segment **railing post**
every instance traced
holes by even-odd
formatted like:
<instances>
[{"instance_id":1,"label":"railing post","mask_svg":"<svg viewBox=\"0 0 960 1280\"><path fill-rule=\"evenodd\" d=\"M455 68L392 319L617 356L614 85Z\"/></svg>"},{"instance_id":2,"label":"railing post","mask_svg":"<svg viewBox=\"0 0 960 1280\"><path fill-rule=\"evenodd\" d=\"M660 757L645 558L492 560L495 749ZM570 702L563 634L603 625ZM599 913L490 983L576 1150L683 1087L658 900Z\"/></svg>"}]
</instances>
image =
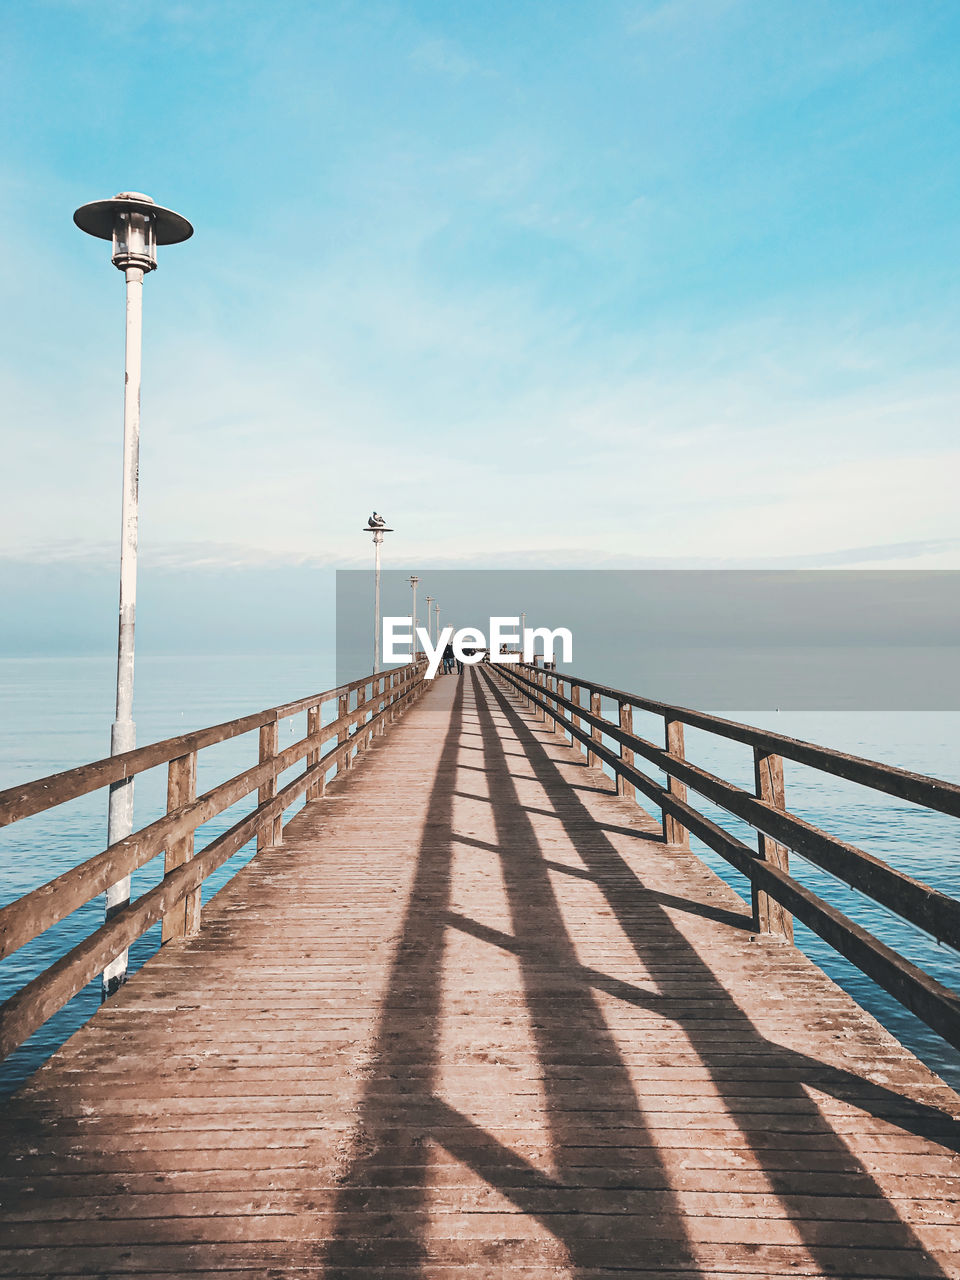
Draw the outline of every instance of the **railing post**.
<instances>
[{"instance_id":1,"label":"railing post","mask_svg":"<svg viewBox=\"0 0 960 1280\"><path fill-rule=\"evenodd\" d=\"M167 813L171 812L196 800L196 751L170 761L168 766ZM200 911L200 885L175 905L173 909L163 917L161 925L161 945L175 938L197 933L199 929ZM195 833L192 828L189 833L169 842L164 853L164 875L193 858Z\"/></svg>"},{"instance_id":2,"label":"railing post","mask_svg":"<svg viewBox=\"0 0 960 1280\"><path fill-rule=\"evenodd\" d=\"M337 718L341 719L347 715L349 711L350 692L339 696L338 702ZM338 767L338 772L344 772L350 767L351 751L349 748L345 753ZM343 744L349 740L349 726L345 725L337 734L337 744Z\"/></svg>"},{"instance_id":3,"label":"railing post","mask_svg":"<svg viewBox=\"0 0 960 1280\"><path fill-rule=\"evenodd\" d=\"M781 756L754 747L755 780L757 797L780 810L785 810L785 797L783 761ZM760 933L778 934L793 942L793 923L791 914L778 902L764 891L752 885L752 899L755 930ZM785 871L789 871L789 854L786 848L762 833L758 833L758 849L760 858Z\"/></svg>"},{"instance_id":4,"label":"railing post","mask_svg":"<svg viewBox=\"0 0 960 1280\"><path fill-rule=\"evenodd\" d=\"M689 849L689 834L678 818L662 810L662 826L665 843ZM667 752L682 759L684 755L684 722L665 718L665 747ZM688 798L686 785L669 774L667 789L670 795L683 802Z\"/></svg>"},{"instance_id":5,"label":"railing post","mask_svg":"<svg viewBox=\"0 0 960 1280\"><path fill-rule=\"evenodd\" d=\"M602 711L601 694L593 692L590 698L590 710L593 715L598 717L602 715ZM602 737L602 731L596 725L591 725L591 729L590 736L593 741L599 742ZM588 766L593 767L597 767L599 758L594 752L588 750L587 757Z\"/></svg>"},{"instance_id":6,"label":"railing post","mask_svg":"<svg viewBox=\"0 0 960 1280\"><path fill-rule=\"evenodd\" d=\"M320 731L321 725L321 703L309 708L307 712L307 731L310 736ZM322 794L324 789L323 779L314 782L307 788L306 801L316 798ZM319 761L321 753L321 744L317 743L317 747L307 754L306 763L308 768L314 765Z\"/></svg>"},{"instance_id":7,"label":"railing post","mask_svg":"<svg viewBox=\"0 0 960 1280\"><path fill-rule=\"evenodd\" d=\"M366 691L366 682L357 688L357 703L356 707L357 717L355 738L356 742L356 758L360 757L366 748L368 736L365 724L367 696Z\"/></svg>"},{"instance_id":8,"label":"railing post","mask_svg":"<svg viewBox=\"0 0 960 1280\"><path fill-rule=\"evenodd\" d=\"M539 711L536 705L535 699L537 695L538 683L538 675L535 668L528 673L531 684L529 691L528 705L534 719L538 717Z\"/></svg>"},{"instance_id":9,"label":"railing post","mask_svg":"<svg viewBox=\"0 0 960 1280\"><path fill-rule=\"evenodd\" d=\"M416 699L416 690L418 686L414 683L418 674L416 669L411 673L401 674L398 680L398 691L396 703L396 717L400 718L406 711L407 707ZM409 687L402 692L405 681L409 681Z\"/></svg>"},{"instance_id":10,"label":"railing post","mask_svg":"<svg viewBox=\"0 0 960 1280\"><path fill-rule=\"evenodd\" d=\"M575 685L571 680L571 701L578 706L582 706L583 702L583 687L578 684ZM582 728L583 723L582 718L578 715L571 714L571 722L578 728ZM589 754L585 745L578 739L574 739L573 744L577 749L585 754Z\"/></svg>"},{"instance_id":11,"label":"railing post","mask_svg":"<svg viewBox=\"0 0 960 1280\"><path fill-rule=\"evenodd\" d=\"M630 703L619 701L619 726L623 732L633 734L634 730L633 721L633 708ZM616 776L616 786L617 794L635 800L636 796L636 788L625 780L622 774L618 772ZM620 758L626 764L632 766L634 762L634 751L621 742L620 747Z\"/></svg>"},{"instance_id":12,"label":"railing post","mask_svg":"<svg viewBox=\"0 0 960 1280\"><path fill-rule=\"evenodd\" d=\"M259 742L259 758L261 764L275 759L278 749L278 724L276 720L260 727ZM282 814L261 824L257 834L257 851L282 843ZM258 789L258 803L263 804L277 796L277 777L274 771Z\"/></svg>"}]
</instances>

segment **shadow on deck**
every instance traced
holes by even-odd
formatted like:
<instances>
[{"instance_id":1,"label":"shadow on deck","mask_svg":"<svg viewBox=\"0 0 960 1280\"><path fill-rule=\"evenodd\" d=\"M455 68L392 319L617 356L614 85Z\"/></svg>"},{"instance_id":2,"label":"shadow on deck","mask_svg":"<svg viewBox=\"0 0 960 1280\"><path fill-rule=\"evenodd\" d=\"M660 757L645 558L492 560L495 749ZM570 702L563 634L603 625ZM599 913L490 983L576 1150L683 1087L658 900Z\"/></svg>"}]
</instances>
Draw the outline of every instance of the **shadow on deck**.
<instances>
[{"instance_id":1,"label":"shadow on deck","mask_svg":"<svg viewBox=\"0 0 960 1280\"><path fill-rule=\"evenodd\" d=\"M691 855L673 850L569 748L539 725L484 671L444 680L409 717L437 716L436 768L378 984L367 982L356 999L367 1020L349 1041L356 1096L312 1083L310 1124L337 1123L345 1139L338 1145L318 1136L293 1162L249 1141L225 1181L217 1164L180 1184L176 1154L158 1162L149 1132L119 1168L77 1116L98 1102L89 1089L72 1113L49 1087L24 1091L14 1107L15 1158L3 1163L4 1190L19 1193L5 1213L5 1274L292 1274L412 1276L604 1275L943 1277L960 1275L958 1126L945 1107L954 1096L787 944L751 942L749 917L733 894ZM388 740L333 797L332 835L378 773L386 780L393 743ZM162 1166L170 1195L187 1197L163 1230L158 1195L145 1199L141 1216L116 1215L116 1206L148 1191L141 1177ZM320 866L339 895L338 867L356 867L357 827ZM282 892L277 886L262 896L256 929L283 933ZM228 928L216 959L243 980L245 944ZM393 884L383 876L384 904L371 897L369 929L389 929ZM266 1059L243 1075L251 1110L272 1069ZM171 1063L178 1085L170 1111L183 1122L190 1068ZM303 1079L310 1082L309 1014L296 1025ZM139 1069L147 1073L163 1060L162 1039L147 1042ZM137 1059L137 1039L128 1017L118 1049ZM250 1040L281 1054L261 1027ZM214 1053L229 1086L229 1053ZM283 867L276 850L267 850L263 867ZM382 823L363 838L383 842ZM258 1133L255 1109L242 1128ZM202 952L203 937L179 956Z\"/></svg>"}]
</instances>

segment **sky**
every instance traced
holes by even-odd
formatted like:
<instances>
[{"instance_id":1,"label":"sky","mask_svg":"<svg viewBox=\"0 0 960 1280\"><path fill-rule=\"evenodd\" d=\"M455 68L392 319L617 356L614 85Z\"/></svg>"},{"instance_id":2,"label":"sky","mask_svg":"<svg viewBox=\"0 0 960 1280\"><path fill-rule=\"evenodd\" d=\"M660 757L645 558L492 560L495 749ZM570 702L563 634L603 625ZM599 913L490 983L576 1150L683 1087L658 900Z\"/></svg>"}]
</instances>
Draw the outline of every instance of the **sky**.
<instances>
[{"instance_id":1,"label":"sky","mask_svg":"<svg viewBox=\"0 0 960 1280\"><path fill-rule=\"evenodd\" d=\"M0 589L8 600L0 650L30 650L56 619L66 648L83 632L114 638L121 453L123 284L104 243L83 236L71 222L76 206L124 190L144 191L194 222L194 239L165 249L145 284L140 588L157 646L172 620L157 604L183 594L182 628L207 599L221 624L275 580L286 599L328 589L331 570L370 562L362 525L372 507L388 516L390 567L824 567L958 568L960 166L960 6L929 0L592 0L588 3L335 0L34 0L0 5L0 392L4 464L0 472Z\"/></svg>"}]
</instances>

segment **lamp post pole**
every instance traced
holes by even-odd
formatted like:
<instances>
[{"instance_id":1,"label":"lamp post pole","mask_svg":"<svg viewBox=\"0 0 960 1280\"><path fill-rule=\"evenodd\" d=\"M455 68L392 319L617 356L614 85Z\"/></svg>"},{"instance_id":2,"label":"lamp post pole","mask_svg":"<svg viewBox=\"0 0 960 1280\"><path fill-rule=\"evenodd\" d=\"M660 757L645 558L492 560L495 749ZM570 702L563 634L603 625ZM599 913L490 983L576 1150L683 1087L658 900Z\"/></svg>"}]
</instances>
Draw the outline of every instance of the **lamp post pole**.
<instances>
[{"instance_id":1,"label":"lamp post pole","mask_svg":"<svg viewBox=\"0 0 960 1280\"><path fill-rule=\"evenodd\" d=\"M381 550L384 534L378 530L373 537L375 548L375 597L374 648L374 673L379 673L381 665L381 646L380 625L381 603Z\"/></svg>"},{"instance_id":2,"label":"lamp post pole","mask_svg":"<svg viewBox=\"0 0 960 1280\"><path fill-rule=\"evenodd\" d=\"M439 643L440 637L440 608L439 603L435 601L434 605L435 613L435 629L436 643Z\"/></svg>"},{"instance_id":3,"label":"lamp post pole","mask_svg":"<svg viewBox=\"0 0 960 1280\"><path fill-rule=\"evenodd\" d=\"M432 625L432 613L431 606L433 602L433 597L429 595L426 596L428 638L432 647L433 642Z\"/></svg>"},{"instance_id":4,"label":"lamp post pole","mask_svg":"<svg viewBox=\"0 0 960 1280\"><path fill-rule=\"evenodd\" d=\"M373 673L378 674L381 668L381 550L385 533L395 531L387 527L383 518L374 511L364 532L372 533L375 552L374 628L374 643L373 648L374 662Z\"/></svg>"},{"instance_id":5,"label":"lamp post pole","mask_svg":"<svg viewBox=\"0 0 960 1280\"><path fill-rule=\"evenodd\" d=\"M418 649L417 626L417 586L419 582L419 577L415 575L411 575L409 579L411 585L413 601L412 616L412 656L414 663L417 658Z\"/></svg>"},{"instance_id":6,"label":"lamp post pole","mask_svg":"<svg viewBox=\"0 0 960 1280\"><path fill-rule=\"evenodd\" d=\"M126 289L125 368L118 647L115 718L111 728L111 755L117 755L135 749L136 736L133 712L135 622L138 536L138 500L143 281L145 273L157 268L156 245L181 242L194 234L191 224L180 215L156 205L152 199L139 193L121 193L112 200L94 202L77 209L73 217L78 228L98 238L113 240L112 264L124 272ZM114 845L133 831L134 779L129 778L110 784L108 808L108 845ZM103 998L113 994L126 979L128 953L125 949L108 964L102 975ZM129 874L106 889L106 920L110 918L129 903L131 882Z\"/></svg>"}]
</instances>

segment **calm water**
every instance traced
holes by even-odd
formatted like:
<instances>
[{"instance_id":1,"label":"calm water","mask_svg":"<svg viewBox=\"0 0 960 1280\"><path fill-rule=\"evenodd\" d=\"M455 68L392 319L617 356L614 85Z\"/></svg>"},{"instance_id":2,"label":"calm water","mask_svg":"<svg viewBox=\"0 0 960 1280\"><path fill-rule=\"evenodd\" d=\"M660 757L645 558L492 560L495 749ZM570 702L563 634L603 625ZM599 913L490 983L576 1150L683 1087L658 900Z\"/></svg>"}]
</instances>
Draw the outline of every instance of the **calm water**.
<instances>
[{"instance_id":1,"label":"calm water","mask_svg":"<svg viewBox=\"0 0 960 1280\"><path fill-rule=\"evenodd\" d=\"M107 755L114 679L112 660L52 659L0 659L0 789ZM137 741L147 743L320 691L334 683L333 654L276 659L263 657L141 658L137 670ZM786 782L789 807L815 824L870 851L905 872L960 897L960 823L785 761ZM938 777L960 780L960 715L953 713L795 713L731 716ZM105 795L97 792L0 832L0 904L11 901L102 849L105 843ZM797 927L797 943L882 1023L954 1086L960 1086L960 1055L801 925ZM803 882L950 987L959 987L958 955L795 856L791 868ZM99 898L0 964L0 999L6 998L103 921L103 901ZM91 983L0 1067L0 1090L15 1087L94 1011L99 1002L99 980ZM752 755L748 748L687 729L688 758L742 786L753 788ZM198 791L207 789L257 760L257 733L200 753ZM164 813L166 770L162 767L137 778L136 822L139 827ZM220 834L254 806L250 799L200 828L198 848ZM254 853L252 841L203 885L206 902ZM698 851L739 893L749 893L741 876L695 841ZM159 946L158 925L131 948L131 968L138 968ZM160 857L134 875L134 896L157 883L163 871ZM751 830L703 801L703 809L742 839L754 840ZM657 741L662 723L638 713L637 731ZM284 723L281 745L305 732L303 716Z\"/></svg>"}]
</instances>

